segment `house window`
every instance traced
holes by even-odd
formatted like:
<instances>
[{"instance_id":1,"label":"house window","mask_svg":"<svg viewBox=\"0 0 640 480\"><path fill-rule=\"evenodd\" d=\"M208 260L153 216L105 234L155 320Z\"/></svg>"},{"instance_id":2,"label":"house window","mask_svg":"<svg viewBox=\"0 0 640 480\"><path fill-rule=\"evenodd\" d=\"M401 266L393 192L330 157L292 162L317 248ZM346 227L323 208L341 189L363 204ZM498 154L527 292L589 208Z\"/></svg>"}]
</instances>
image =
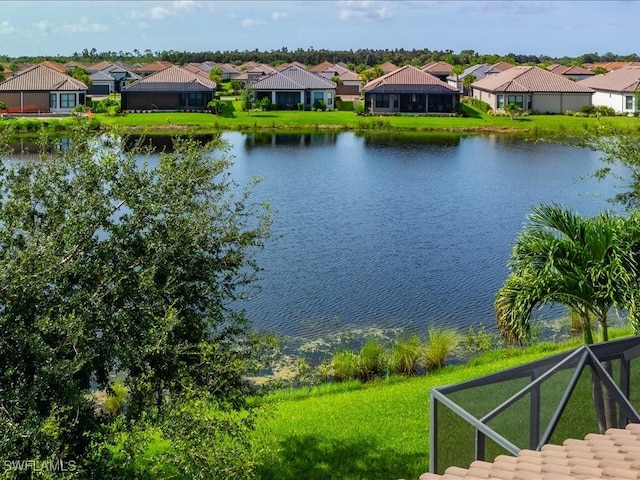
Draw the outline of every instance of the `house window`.
<instances>
[{"instance_id":1,"label":"house window","mask_svg":"<svg viewBox=\"0 0 640 480\"><path fill-rule=\"evenodd\" d=\"M328 105L332 105L333 103L332 97L332 93L331 92L327 92L327 103Z\"/></svg>"},{"instance_id":2,"label":"house window","mask_svg":"<svg viewBox=\"0 0 640 480\"><path fill-rule=\"evenodd\" d=\"M376 97L376 101L375 106L378 108L389 108L390 102L390 95L388 94L378 94Z\"/></svg>"},{"instance_id":3,"label":"house window","mask_svg":"<svg viewBox=\"0 0 640 480\"><path fill-rule=\"evenodd\" d=\"M529 95L527 97L527 110L532 110L532 97L533 96Z\"/></svg>"},{"instance_id":4,"label":"house window","mask_svg":"<svg viewBox=\"0 0 640 480\"><path fill-rule=\"evenodd\" d=\"M324 101L324 93L322 92L317 92L317 91L313 93L313 97L314 103L317 101Z\"/></svg>"},{"instance_id":5,"label":"house window","mask_svg":"<svg viewBox=\"0 0 640 480\"><path fill-rule=\"evenodd\" d=\"M504 95L497 95L497 107L498 109L503 108L504 104Z\"/></svg>"},{"instance_id":6,"label":"house window","mask_svg":"<svg viewBox=\"0 0 640 480\"><path fill-rule=\"evenodd\" d=\"M74 108L76 105L76 95L71 93L61 93L60 96L60 108Z\"/></svg>"},{"instance_id":7,"label":"house window","mask_svg":"<svg viewBox=\"0 0 640 480\"><path fill-rule=\"evenodd\" d=\"M625 110L633 110L633 96L632 96L628 95L630 96L625 96Z\"/></svg>"},{"instance_id":8,"label":"house window","mask_svg":"<svg viewBox=\"0 0 640 480\"><path fill-rule=\"evenodd\" d=\"M519 108L524 108L524 96L522 95L508 95L507 104L516 104Z\"/></svg>"},{"instance_id":9,"label":"house window","mask_svg":"<svg viewBox=\"0 0 640 480\"><path fill-rule=\"evenodd\" d=\"M57 94L53 93L50 93L50 108L52 109L56 109L57 107Z\"/></svg>"}]
</instances>

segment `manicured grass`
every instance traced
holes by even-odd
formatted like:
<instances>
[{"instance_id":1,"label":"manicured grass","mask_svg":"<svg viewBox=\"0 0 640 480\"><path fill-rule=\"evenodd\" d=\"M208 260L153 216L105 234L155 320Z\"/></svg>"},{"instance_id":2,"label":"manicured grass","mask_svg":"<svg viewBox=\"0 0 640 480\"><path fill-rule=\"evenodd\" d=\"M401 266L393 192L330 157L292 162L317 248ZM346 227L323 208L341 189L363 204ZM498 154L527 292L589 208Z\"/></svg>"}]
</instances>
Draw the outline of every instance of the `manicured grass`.
<instances>
[{"instance_id":1,"label":"manicured grass","mask_svg":"<svg viewBox=\"0 0 640 480\"><path fill-rule=\"evenodd\" d=\"M449 367L423 377L397 378L366 384L354 382L275 392L263 400L264 412L260 415L256 438L276 449L266 460L260 472L263 479L296 480L302 478L309 480L341 479L347 480L416 478L429 469L429 388L458 383L542 358L579 345L576 341L563 344L544 343L525 349L495 350L465 365Z\"/></svg>"},{"instance_id":2,"label":"manicured grass","mask_svg":"<svg viewBox=\"0 0 640 480\"><path fill-rule=\"evenodd\" d=\"M223 114L217 117L209 113L179 112L131 113L116 116L94 115L105 125L139 129L148 131L186 128L191 131L249 130L258 129L292 129L303 130L326 129L359 130L457 131L498 132L518 132L541 135L556 132L581 132L587 129L592 129L604 122L635 133L640 132L640 119L631 117L576 117L560 115L532 115L512 120L508 117L493 117L467 106L468 117L377 116L358 116L348 111L267 111L243 112L239 101L228 101Z\"/></svg>"}]
</instances>

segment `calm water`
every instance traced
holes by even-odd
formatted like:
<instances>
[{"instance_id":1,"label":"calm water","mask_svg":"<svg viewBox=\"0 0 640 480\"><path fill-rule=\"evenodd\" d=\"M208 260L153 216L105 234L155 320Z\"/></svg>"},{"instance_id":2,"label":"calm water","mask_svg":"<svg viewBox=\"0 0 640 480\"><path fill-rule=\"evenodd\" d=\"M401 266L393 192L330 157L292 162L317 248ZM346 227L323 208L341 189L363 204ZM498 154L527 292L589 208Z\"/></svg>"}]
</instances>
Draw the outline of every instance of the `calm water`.
<instances>
[{"instance_id":1,"label":"calm water","mask_svg":"<svg viewBox=\"0 0 640 480\"><path fill-rule=\"evenodd\" d=\"M504 136L362 137L352 133L309 135L286 135L226 133L222 137L231 144L235 161L231 175L242 184L257 175L264 179L255 192L255 199L271 201L275 210L274 237L259 258L264 269L259 290L244 307L257 327L280 334L315 338L341 327L369 327L400 328L408 332L425 332L431 324L444 324L464 328L481 324L494 331L493 297L508 273L506 266L513 241L534 204L555 201L589 215L612 206L605 201L614 194L613 183L579 179L601 166L597 152L528 141L522 137Z\"/></svg>"},{"instance_id":2,"label":"calm water","mask_svg":"<svg viewBox=\"0 0 640 480\"><path fill-rule=\"evenodd\" d=\"M522 228L533 204L556 201L588 216L613 206L605 200L614 195L614 182L580 178L602 166L597 153L553 144L531 142L522 137L502 135L470 136L445 135L359 136L353 133L330 133L313 135L224 133L221 137L230 144L234 162L231 173L236 182L246 185L255 175L263 179L254 192L255 201L270 201L274 209L273 237L258 259L264 270L252 299L242 305L252 322L261 330L304 339L321 337L343 329L377 327L424 333L433 324L464 328L481 325L495 331L493 297L509 273L506 266L515 236ZM170 138L153 138L157 148L170 147ZM15 145L36 152L37 146Z\"/></svg>"}]
</instances>

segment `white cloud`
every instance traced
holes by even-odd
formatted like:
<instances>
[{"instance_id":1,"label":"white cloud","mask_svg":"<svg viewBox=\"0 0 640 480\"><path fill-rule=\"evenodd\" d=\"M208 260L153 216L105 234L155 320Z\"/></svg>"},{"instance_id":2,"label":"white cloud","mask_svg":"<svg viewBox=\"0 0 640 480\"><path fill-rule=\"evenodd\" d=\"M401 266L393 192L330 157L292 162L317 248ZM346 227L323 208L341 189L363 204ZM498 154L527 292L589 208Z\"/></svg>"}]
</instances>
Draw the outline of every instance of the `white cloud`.
<instances>
[{"instance_id":1,"label":"white cloud","mask_svg":"<svg viewBox=\"0 0 640 480\"><path fill-rule=\"evenodd\" d=\"M285 12L274 12L271 14L271 18L276 21L286 19L288 16L289 15Z\"/></svg>"},{"instance_id":2,"label":"white cloud","mask_svg":"<svg viewBox=\"0 0 640 480\"><path fill-rule=\"evenodd\" d=\"M341 21L362 21L371 22L385 20L391 18L392 14L385 4L381 2L375 2L366 0L360 1L345 0L338 2L338 16Z\"/></svg>"},{"instance_id":3,"label":"white cloud","mask_svg":"<svg viewBox=\"0 0 640 480\"><path fill-rule=\"evenodd\" d=\"M17 32L16 28L11 25L8 21L1 21L0 24L0 35L9 35Z\"/></svg>"},{"instance_id":4,"label":"white cloud","mask_svg":"<svg viewBox=\"0 0 640 480\"><path fill-rule=\"evenodd\" d=\"M127 13L126 18L133 19L150 18L154 20L161 20L188 15L206 9L211 12L215 11L215 4L194 0L177 0L170 2L157 2L160 4L150 7L147 11L133 10Z\"/></svg>"},{"instance_id":5,"label":"white cloud","mask_svg":"<svg viewBox=\"0 0 640 480\"><path fill-rule=\"evenodd\" d=\"M267 24L263 21L252 19L247 19L249 18L242 20L241 25L244 27L253 27L265 25Z\"/></svg>"},{"instance_id":6,"label":"white cloud","mask_svg":"<svg viewBox=\"0 0 640 480\"><path fill-rule=\"evenodd\" d=\"M110 27L104 24L93 22L92 24L87 17L80 17L77 21L72 23L68 22L64 22L59 24L53 24L47 20L43 20L32 24L39 30L46 33L60 33L65 34L88 33L97 33L110 31Z\"/></svg>"}]
</instances>

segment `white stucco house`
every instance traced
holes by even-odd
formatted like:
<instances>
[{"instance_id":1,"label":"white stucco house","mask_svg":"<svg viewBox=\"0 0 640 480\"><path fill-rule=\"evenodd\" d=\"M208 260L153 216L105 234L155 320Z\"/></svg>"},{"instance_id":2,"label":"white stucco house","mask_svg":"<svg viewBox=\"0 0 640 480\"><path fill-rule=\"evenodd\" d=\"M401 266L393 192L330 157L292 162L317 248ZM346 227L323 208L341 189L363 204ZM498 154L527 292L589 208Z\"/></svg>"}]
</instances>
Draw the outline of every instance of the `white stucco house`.
<instances>
[{"instance_id":1,"label":"white stucco house","mask_svg":"<svg viewBox=\"0 0 640 480\"><path fill-rule=\"evenodd\" d=\"M599 105L611 107L618 113L623 113L632 114L640 112L638 93L640 93L640 66L628 66L620 69L611 71L603 75L597 75L579 82L595 91L593 98L593 105Z\"/></svg>"}]
</instances>

